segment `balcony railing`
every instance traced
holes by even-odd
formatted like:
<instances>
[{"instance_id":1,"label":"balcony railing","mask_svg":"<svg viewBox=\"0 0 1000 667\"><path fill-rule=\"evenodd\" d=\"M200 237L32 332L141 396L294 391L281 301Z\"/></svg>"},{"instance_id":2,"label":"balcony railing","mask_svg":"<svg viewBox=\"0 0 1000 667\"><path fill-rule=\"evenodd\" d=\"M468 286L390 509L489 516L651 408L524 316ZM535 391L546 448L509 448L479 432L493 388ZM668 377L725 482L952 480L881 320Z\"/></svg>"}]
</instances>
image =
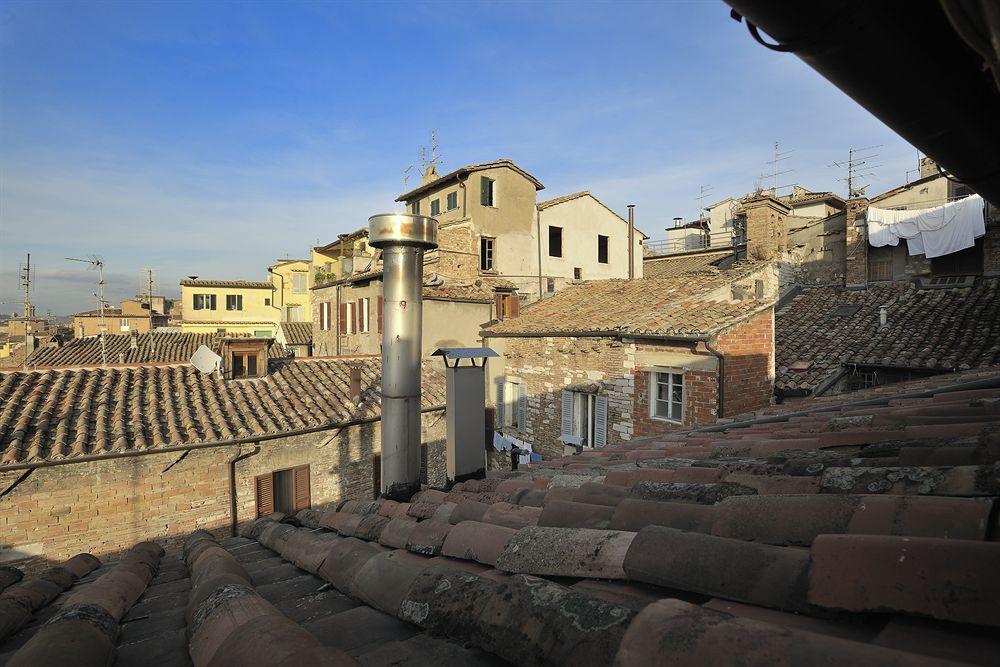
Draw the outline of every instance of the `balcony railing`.
<instances>
[{"instance_id":1,"label":"balcony railing","mask_svg":"<svg viewBox=\"0 0 1000 667\"><path fill-rule=\"evenodd\" d=\"M703 250L711 248L723 249L732 248L736 244L732 232L728 231L710 233L690 233L682 238L654 241L650 241L644 244L644 255L649 256L675 254Z\"/></svg>"}]
</instances>

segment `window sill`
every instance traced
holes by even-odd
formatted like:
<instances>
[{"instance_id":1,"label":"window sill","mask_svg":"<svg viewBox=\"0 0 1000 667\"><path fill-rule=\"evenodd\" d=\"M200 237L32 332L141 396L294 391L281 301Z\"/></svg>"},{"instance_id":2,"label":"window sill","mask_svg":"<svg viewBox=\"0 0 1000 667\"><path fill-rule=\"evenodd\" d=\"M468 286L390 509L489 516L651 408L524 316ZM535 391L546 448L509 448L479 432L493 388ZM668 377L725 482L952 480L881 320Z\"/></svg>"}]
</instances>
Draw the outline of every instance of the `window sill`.
<instances>
[{"instance_id":1,"label":"window sill","mask_svg":"<svg viewBox=\"0 0 1000 667\"><path fill-rule=\"evenodd\" d=\"M650 418L654 421L662 422L667 423L679 425L683 425L683 420L678 420L656 416L652 415Z\"/></svg>"}]
</instances>

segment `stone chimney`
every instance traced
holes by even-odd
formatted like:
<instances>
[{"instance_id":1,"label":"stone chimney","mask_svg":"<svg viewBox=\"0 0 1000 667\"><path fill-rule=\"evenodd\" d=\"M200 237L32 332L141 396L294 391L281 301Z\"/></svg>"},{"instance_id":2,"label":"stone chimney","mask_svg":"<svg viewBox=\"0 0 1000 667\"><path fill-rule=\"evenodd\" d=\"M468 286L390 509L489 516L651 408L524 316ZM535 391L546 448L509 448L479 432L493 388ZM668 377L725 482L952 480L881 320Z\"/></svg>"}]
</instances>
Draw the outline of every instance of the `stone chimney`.
<instances>
[{"instance_id":1,"label":"stone chimney","mask_svg":"<svg viewBox=\"0 0 1000 667\"><path fill-rule=\"evenodd\" d=\"M868 240L866 219L866 213L868 206L868 198L861 197L848 199L846 203L846 225L845 244L846 242L844 281L845 287L858 289L867 287L868 275L868 264L867 260Z\"/></svg>"},{"instance_id":2,"label":"stone chimney","mask_svg":"<svg viewBox=\"0 0 1000 667\"><path fill-rule=\"evenodd\" d=\"M747 254L749 259L766 260L773 260L787 249L787 230L785 219L790 211L788 206L768 193L757 193L741 201L746 218Z\"/></svg>"},{"instance_id":3,"label":"stone chimney","mask_svg":"<svg viewBox=\"0 0 1000 667\"><path fill-rule=\"evenodd\" d=\"M921 179L929 176L939 175L938 165L935 160L927 155L919 159L919 176Z\"/></svg>"},{"instance_id":4,"label":"stone chimney","mask_svg":"<svg viewBox=\"0 0 1000 667\"><path fill-rule=\"evenodd\" d=\"M130 349L134 351L138 350L138 333L136 330L132 330L130 334Z\"/></svg>"}]
</instances>

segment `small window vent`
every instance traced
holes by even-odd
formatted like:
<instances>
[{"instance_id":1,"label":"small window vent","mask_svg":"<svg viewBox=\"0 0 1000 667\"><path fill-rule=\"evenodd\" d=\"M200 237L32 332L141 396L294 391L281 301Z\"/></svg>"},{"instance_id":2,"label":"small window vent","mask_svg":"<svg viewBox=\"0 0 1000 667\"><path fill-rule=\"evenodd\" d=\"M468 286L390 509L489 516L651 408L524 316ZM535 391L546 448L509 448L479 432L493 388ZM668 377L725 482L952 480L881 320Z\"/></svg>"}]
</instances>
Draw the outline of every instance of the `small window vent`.
<instances>
[{"instance_id":1,"label":"small window vent","mask_svg":"<svg viewBox=\"0 0 1000 667\"><path fill-rule=\"evenodd\" d=\"M968 288L974 286L975 276L939 276L939 277L920 278L920 289L926 289Z\"/></svg>"}]
</instances>

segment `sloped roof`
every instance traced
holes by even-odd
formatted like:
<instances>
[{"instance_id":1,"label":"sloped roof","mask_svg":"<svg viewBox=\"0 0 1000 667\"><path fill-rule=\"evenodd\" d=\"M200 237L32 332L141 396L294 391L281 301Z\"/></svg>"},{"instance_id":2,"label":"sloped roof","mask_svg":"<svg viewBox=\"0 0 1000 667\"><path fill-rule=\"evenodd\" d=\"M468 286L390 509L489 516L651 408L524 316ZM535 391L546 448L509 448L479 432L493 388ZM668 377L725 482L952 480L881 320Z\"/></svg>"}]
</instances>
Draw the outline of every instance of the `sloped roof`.
<instances>
[{"instance_id":1,"label":"sloped roof","mask_svg":"<svg viewBox=\"0 0 1000 667\"><path fill-rule=\"evenodd\" d=\"M35 613L52 622L29 624L0 649L32 651L58 631L63 602L126 600L125 609L107 623L119 666L148 664L150 655L169 665L218 647L230 661L274 664L292 654L300 664L422 664L431 658L436 665L689 664L994 664L1000 648L1000 543L994 541L1000 477L1000 453L993 445L1000 432L1000 367L878 389L876 403L856 401L854 395L801 401L793 413L783 406L723 431L678 432L528 465L457 484L449 491L424 489L407 502L355 498L334 507L271 515L250 523L240 536L220 541L201 530L188 537L183 554L166 554L146 542L132 549L150 565L133 596L107 594L106 588L123 585L113 562L97 566L92 556L63 562L58 586L70 592ZM251 641L259 615L267 614L267 641ZM78 643L50 641L65 663ZM106 652L111 650L104 634L95 633Z\"/></svg>"},{"instance_id":2,"label":"sloped roof","mask_svg":"<svg viewBox=\"0 0 1000 667\"><path fill-rule=\"evenodd\" d=\"M101 313L99 309L92 309L75 313L72 317L99 317ZM120 317L123 311L119 308L104 308L104 317Z\"/></svg>"},{"instance_id":3,"label":"sloped roof","mask_svg":"<svg viewBox=\"0 0 1000 667\"><path fill-rule=\"evenodd\" d=\"M181 286L200 287L231 288L273 289L274 285L270 282L258 281L232 280L218 280L198 279L196 280L187 279L179 281Z\"/></svg>"},{"instance_id":4,"label":"sloped roof","mask_svg":"<svg viewBox=\"0 0 1000 667\"><path fill-rule=\"evenodd\" d=\"M218 354L222 337L243 336L239 334L161 332L155 331L151 333L135 334L105 334L105 346L109 363L135 364L165 362L187 362L200 345L205 345ZM100 338L95 336L84 338L74 338L58 346L45 346L37 348L27 361L28 367L89 366L99 365L102 361ZM282 358L290 355L281 346L272 343L268 352L269 358ZM131 349L134 340L137 349Z\"/></svg>"},{"instance_id":5,"label":"sloped roof","mask_svg":"<svg viewBox=\"0 0 1000 667\"><path fill-rule=\"evenodd\" d=\"M728 286L765 267L747 264L730 271L714 269L667 279L617 280L599 280L570 285L552 296L524 307L518 317L492 323L484 327L484 335L495 337L526 335L571 335L579 333L640 336L646 334L686 337L704 337L733 325L770 306L770 301L752 300L734 301Z\"/></svg>"},{"instance_id":6,"label":"sloped roof","mask_svg":"<svg viewBox=\"0 0 1000 667\"><path fill-rule=\"evenodd\" d=\"M280 435L302 429L379 418L380 359L372 357L303 358L272 361L265 377L235 381L222 379L218 374L204 374L188 364L57 370L0 372L0 470L6 465L58 460L132 450L154 450L158 448L209 443L224 440ZM424 408L444 404L443 379L435 364L424 366ZM352 365L362 368L363 401L357 406L350 401L349 375Z\"/></svg>"},{"instance_id":7,"label":"sloped roof","mask_svg":"<svg viewBox=\"0 0 1000 667\"><path fill-rule=\"evenodd\" d=\"M500 167L507 167L519 173L531 182L537 190L545 189L542 183L536 178L509 159L501 158L496 161L467 165L447 173L439 178L422 185L397 197L395 201L400 202L409 200L428 191L435 189L463 175L479 171Z\"/></svg>"},{"instance_id":8,"label":"sloped roof","mask_svg":"<svg viewBox=\"0 0 1000 667\"><path fill-rule=\"evenodd\" d=\"M952 371L1000 364L1000 278L980 278L972 288L920 289L912 282L900 281L870 284L867 290L848 290L832 287L805 288L776 312L776 387L780 389L802 389L811 391L840 371L844 363L903 367L923 370ZM798 361L814 362L806 371L792 371L789 366ZM887 327L880 330L880 309L885 306L887 314Z\"/></svg>"},{"instance_id":9,"label":"sloped roof","mask_svg":"<svg viewBox=\"0 0 1000 667\"><path fill-rule=\"evenodd\" d=\"M279 323L285 338L286 345L308 345L312 343L312 324L308 322L284 322Z\"/></svg>"},{"instance_id":10,"label":"sloped roof","mask_svg":"<svg viewBox=\"0 0 1000 667\"><path fill-rule=\"evenodd\" d=\"M579 192L548 200L535 205L540 212L558 205L579 199L585 197L589 197L621 221L627 224L627 220L605 204L605 203L589 191ZM644 238L649 238L649 236L636 227L635 231Z\"/></svg>"},{"instance_id":11,"label":"sloped roof","mask_svg":"<svg viewBox=\"0 0 1000 667\"><path fill-rule=\"evenodd\" d=\"M653 279L674 278L685 274L702 271L717 266L721 262L734 256L731 248L722 251L646 257L643 261L643 279Z\"/></svg>"}]
</instances>

